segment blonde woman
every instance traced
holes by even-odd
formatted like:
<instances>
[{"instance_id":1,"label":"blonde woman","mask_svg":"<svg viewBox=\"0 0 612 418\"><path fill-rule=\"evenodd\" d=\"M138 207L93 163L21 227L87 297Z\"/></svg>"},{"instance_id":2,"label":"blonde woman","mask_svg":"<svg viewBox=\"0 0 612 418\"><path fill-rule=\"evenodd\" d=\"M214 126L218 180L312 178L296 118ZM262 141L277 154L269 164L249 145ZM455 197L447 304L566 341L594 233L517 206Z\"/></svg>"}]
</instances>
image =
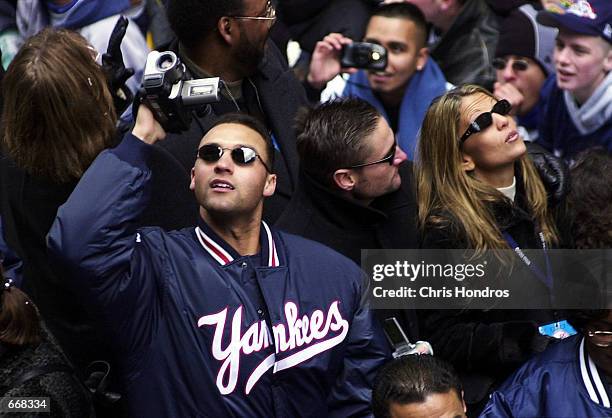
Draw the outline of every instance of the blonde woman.
<instances>
[{"instance_id":1,"label":"blonde woman","mask_svg":"<svg viewBox=\"0 0 612 418\"><path fill-rule=\"evenodd\" d=\"M468 248L481 253L485 250L519 248L549 248L559 244L558 234L547 203L547 193L537 171L527 155L525 144L518 133L515 121L509 116L510 104L477 86L466 85L455 89L435 100L428 111L423 123L415 168L416 172L420 228L422 235L422 247L451 249ZM437 355L445 358L455 366L464 379L466 402L472 405L471 412L477 411L494 385L504 378L534 352L544 348L548 340L538 334L537 325L553 321L552 312L547 310L484 311L467 309L462 311L431 311L420 314L423 337L431 342ZM544 277L531 273L530 269L522 269L519 277L512 277L527 297L535 290L544 290L551 273L542 266ZM505 260L518 265L521 260Z\"/></svg>"}]
</instances>

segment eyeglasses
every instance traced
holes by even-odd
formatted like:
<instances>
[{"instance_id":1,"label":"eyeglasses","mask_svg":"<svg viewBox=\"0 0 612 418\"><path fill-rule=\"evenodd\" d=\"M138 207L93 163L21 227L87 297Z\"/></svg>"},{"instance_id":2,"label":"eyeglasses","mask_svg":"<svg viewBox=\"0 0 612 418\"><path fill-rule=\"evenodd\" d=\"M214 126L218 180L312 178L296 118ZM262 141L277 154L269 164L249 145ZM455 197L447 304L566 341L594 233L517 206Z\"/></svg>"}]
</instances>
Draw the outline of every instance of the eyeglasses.
<instances>
[{"instance_id":1,"label":"eyeglasses","mask_svg":"<svg viewBox=\"0 0 612 418\"><path fill-rule=\"evenodd\" d=\"M592 341L596 346L604 348L612 346L612 331L598 331L588 330L587 335Z\"/></svg>"},{"instance_id":2,"label":"eyeglasses","mask_svg":"<svg viewBox=\"0 0 612 418\"><path fill-rule=\"evenodd\" d=\"M504 99L499 101L495 104L490 112L486 112L479 115L474 121L470 123L468 128L465 133L461 136L460 141L463 143L467 138L473 134L480 132L486 129L493 124L493 119L492 114L495 113L505 116L508 115L512 107L508 101Z\"/></svg>"},{"instance_id":3,"label":"eyeglasses","mask_svg":"<svg viewBox=\"0 0 612 418\"><path fill-rule=\"evenodd\" d=\"M514 71L519 72L526 71L529 66L529 61L522 59L510 59L508 60L504 58L495 58L492 62L493 67L498 70L505 70L508 61L511 61L511 67Z\"/></svg>"},{"instance_id":4,"label":"eyeglasses","mask_svg":"<svg viewBox=\"0 0 612 418\"><path fill-rule=\"evenodd\" d=\"M229 150L231 151L230 155L234 163L243 166L252 165L255 160L259 159L268 173L272 173L267 165L254 149L246 146L240 146L232 149L228 148L224 148L216 144L206 144L199 148L198 151L197 156L206 162L218 162L223 155L225 150Z\"/></svg>"},{"instance_id":5,"label":"eyeglasses","mask_svg":"<svg viewBox=\"0 0 612 418\"><path fill-rule=\"evenodd\" d=\"M264 11L263 16L228 16L236 19L257 20L273 21L276 20L276 12L275 8L271 2L271 0L268 0Z\"/></svg>"},{"instance_id":6,"label":"eyeglasses","mask_svg":"<svg viewBox=\"0 0 612 418\"><path fill-rule=\"evenodd\" d=\"M367 163L363 163L354 165L347 167L346 168L350 169L364 167L381 163L385 163L386 162L390 164L388 165L393 165L395 154L396 152L397 142L394 142L389 152L386 156L379 160Z\"/></svg>"}]
</instances>

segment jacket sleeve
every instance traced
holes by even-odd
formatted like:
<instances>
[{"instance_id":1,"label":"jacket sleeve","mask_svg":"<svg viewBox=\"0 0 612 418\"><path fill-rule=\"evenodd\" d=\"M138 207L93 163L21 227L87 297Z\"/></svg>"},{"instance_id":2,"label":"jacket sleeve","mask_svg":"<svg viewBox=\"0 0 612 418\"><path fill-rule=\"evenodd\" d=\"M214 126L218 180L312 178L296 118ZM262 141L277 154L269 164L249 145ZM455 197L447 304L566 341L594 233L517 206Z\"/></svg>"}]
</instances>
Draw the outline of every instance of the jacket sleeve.
<instances>
[{"instance_id":1,"label":"jacket sleeve","mask_svg":"<svg viewBox=\"0 0 612 418\"><path fill-rule=\"evenodd\" d=\"M367 417L372 416L371 409L371 399L374 380L380 367L392 358L389 345L386 340L378 323L372 314L367 303L366 292L362 291L365 286L360 291L361 297L357 297L356 309L350 326L344 360L343 368L329 397L329 417ZM362 283L367 283L367 279L364 274Z\"/></svg>"},{"instance_id":2,"label":"jacket sleeve","mask_svg":"<svg viewBox=\"0 0 612 418\"><path fill-rule=\"evenodd\" d=\"M158 269L161 256L153 257L144 238L144 232L136 232L135 222L146 205L148 198L147 184L151 176L146 161L151 147L128 133L118 147L101 153L85 173L66 203L60 207L47 237L47 243L51 255L64 271L93 314L115 335L117 344L126 343L121 351L130 353L149 342L158 317L156 310L161 304L155 304L158 292L155 273Z\"/></svg>"},{"instance_id":3,"label":"jacket sleeve","mask_svg":"<svg viewBox=\"0 0 612 418\"><path fill-rule=\"evenodd\" d=\"M482 413L478 416L481 418L512 418L513 416L511 409L507 402L506 398L501 393L496 391L492 394L490 399Z\"/></svg>"}]
</instances>

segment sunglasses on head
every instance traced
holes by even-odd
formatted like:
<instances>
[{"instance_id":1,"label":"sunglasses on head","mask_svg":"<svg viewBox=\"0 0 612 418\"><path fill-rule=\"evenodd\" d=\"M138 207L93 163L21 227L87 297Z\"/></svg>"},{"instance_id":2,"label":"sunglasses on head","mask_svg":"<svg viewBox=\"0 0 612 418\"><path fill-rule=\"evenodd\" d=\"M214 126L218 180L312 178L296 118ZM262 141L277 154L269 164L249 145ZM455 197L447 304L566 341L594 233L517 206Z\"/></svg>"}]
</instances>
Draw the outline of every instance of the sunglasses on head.
<instances>
[{"instance_id":1,"label":"sunglasses on head","mask_svg":"<svg viewBox=\"0 0 612 418\"><path fill-rule=\"evenodd\" d=\"M388 154L384 157L382 159L371 162L358 164L347 167L345 167L350 169L364 167L381 163L385 163L386 162L390 164L388 165L393 165L394 160L396 151L397 143L398 142L394 142Z\"/></svg>"},{"instance_id":2,"label":"sunglasses on head","mask_svg":"<svg viewBox=\"0 0 612 418\"><path fill-rule=\"evenodd\" d=\"M508 101L504 99L505 100L500 100L495 104L490 112L483 113L476 117L474 121L470 123L468 128L462 136L461 135L460 141L463 143L467 138L473 134L480 132L486 129L493 124L493 119L492 114L495 113L504 116L508 115L512 107Z\"/></svg>"},{"instance_id":3,"label":"sunglasses on head","mask_svg":"<svg viewBox=\"0 0 612 418\"><path fill-rule=\"evenodd\" d=\"M515 71L519 72L528 70L529 65L529 61L522 59L512 59L508 60L504 58L495 58L492 62L493 67L498 70L504 70L506 67L508 61L511 61L511 68Z\"/></svg>"},{"instance_id":4,"label":"sunglasses on head","mask_svg":"<svg viewBox=\"0 0 612 418\"><path fill-rule=\"evenodd\" d=\"M234 163L243 166L251 165L257 159L259 159L268 173L272 173L268 166L254 149L246 146L241 146L234 148L224 148L216 144L207 144L200 147L197 154L198 157L207 162L216 162L220 160L223 155L225 150L229 150L232 159Z\"/></svg>"}]
</instances>

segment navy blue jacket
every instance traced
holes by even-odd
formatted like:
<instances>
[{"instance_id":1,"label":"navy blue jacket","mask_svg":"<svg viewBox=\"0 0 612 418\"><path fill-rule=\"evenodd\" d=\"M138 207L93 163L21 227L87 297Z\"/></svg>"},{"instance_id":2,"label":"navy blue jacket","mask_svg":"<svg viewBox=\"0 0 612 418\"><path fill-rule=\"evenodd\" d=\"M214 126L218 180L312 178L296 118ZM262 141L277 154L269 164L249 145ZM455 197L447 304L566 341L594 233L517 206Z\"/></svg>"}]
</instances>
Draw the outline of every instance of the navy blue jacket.
<instances>
[{"instance_id":1,"label":"navy blue jacket","mask_svg":"<svg viewBox=\"0 0 612 418\"><path fill-rule=\"evenodd\" d=\"M362 301L362 273L354 263L324 246L295 236L274 231L262 224L260 257L241 256L201 221L197 227L170 232L155 228L136 229L134 222L145 206L150 175L146 160L151 147L129 134L117 148L101 153L84 175L69 199L60 209L48 237L49 248L77 280L75 285L95 312L113 332L113 340L120 355L130 411L133 416L199 417L256 416L368 416L372 382L377 368L389 357L388 345Z\"/></svg>"},{"instance_id":2,"label":"navy blue jacket","mask_svg":"<svg viewBox=\"0 0 612 418\"><path fill-rule=\"evenodd\" d=\"M558 88L556 84L556 78L553 74L546 82L542 88L541 96L544 101L539 116L539 131L537 143L558 156L568 160L573 160L580 151L596 146L600 146L612 153L612 118L589 134L581 134L573 122L564 99L564 91Z\"/></svg>"},{"instance_id":3,"label":"navy blue jacket","mask_svg":"<svg viewBox=\"0 0 612 418\"><path fill-rule=\"evenodd\" d=\"M599 371L586 352L584 345L584 339L580 334L550 346L546 351L530 360L509 378L492 396L481 417L493 417L497 418L510 417L611 417L612 413L610 394L604 389L605 385Z\"/></svg>"}]
</instances>

